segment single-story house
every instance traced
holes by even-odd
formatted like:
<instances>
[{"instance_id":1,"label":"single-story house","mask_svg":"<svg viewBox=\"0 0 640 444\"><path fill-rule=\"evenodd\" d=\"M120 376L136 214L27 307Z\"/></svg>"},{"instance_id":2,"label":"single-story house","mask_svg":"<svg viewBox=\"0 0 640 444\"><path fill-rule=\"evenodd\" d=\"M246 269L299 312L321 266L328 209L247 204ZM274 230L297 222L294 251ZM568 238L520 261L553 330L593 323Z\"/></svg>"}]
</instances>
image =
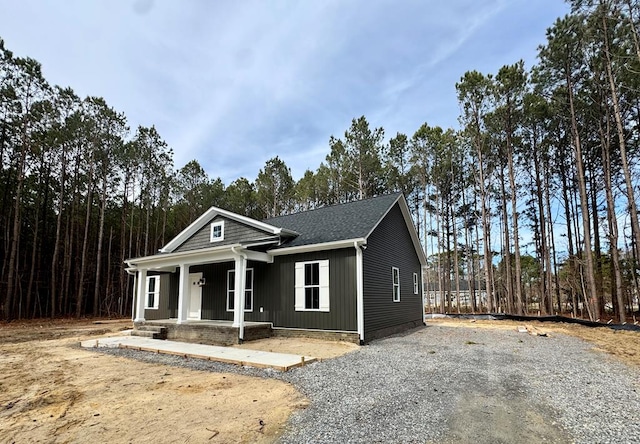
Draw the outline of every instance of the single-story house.
<instances>
[{"instance_id":1,"label":"single-story house","mask_svg":"<svg viewBox=\"0 0 640 444\"><path fill-rule=\"evenodd\" d=\"M422 270L426 259L403 194L391 194L364 200L320 208L260 221L215 207L208 210L161 249L158 254L126 260L127 271L135 276L134 323L137 327L157 323L172 329L174 338L183 337L200 342L215 342L220 339L203 333L205 328L226 328L227 336L222 342L237 342L261 337L251 329L266 326L270 334L336 337L363 344L370 340L398 332L424 323L424 311ZM195 326L202 332L194 336Z\"/></svg>"}]
</instances>

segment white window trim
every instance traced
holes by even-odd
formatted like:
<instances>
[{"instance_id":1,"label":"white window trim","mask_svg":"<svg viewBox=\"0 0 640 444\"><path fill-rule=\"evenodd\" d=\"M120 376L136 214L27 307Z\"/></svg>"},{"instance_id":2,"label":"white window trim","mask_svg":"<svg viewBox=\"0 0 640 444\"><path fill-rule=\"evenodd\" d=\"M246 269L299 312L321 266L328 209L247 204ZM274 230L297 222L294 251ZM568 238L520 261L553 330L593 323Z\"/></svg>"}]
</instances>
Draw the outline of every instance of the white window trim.
<instances>
[{"instance_id":1,"label":"white window trim","mask_svg":"<svg viewBox=\"0 0 640 444\"><path fill-rule=\"evenodd\" d=\"M415 293L415 295L419 294L419 286L418 273L413 273L414 295Z\"/></svg>"},{"instance_id":2,"label":"white window trim","mask_svg":"<svg viewBox=\"0 0 640 444\"><path fill-rule=\"evenodd\" d=\"M295 293L295 311L316 312L330 312L329 273L329 260L312 260L314 261L296 262L295 265L294 277ZM309 264L315 264L319 264L319 285L305 285L305 266ZM311 308L306 308L306 299L305 292L306 288L312 288L319 287L319 308L315 309Z\"/></svg>"},{"instance_id":3,"label":"white window trim","mask_svg":"<svg viewBox=\"0 0 640 444\"><path fill-rule=\"evenodd\" d=\"M234 269L228 269L227 272L226 295L227 293L226 306L226 312L232 312L235 310L230 308L230 300L232 300L235 289L235 277L231 281L231 274L236 272ZM245 299L247 292L250 292L251 309L244 309L244 312L253 312L254 298L254 268L247 268L245 272L250 274L251 289L246 288L246 283L245 286ZM230 290L229 286L230 281L234 284ZM243 298L243 306L245 300Z\"/></svg>"},{"instance_id":4,"label":"white window trim","mask_svg":"<svg viewBox=\"0 0 640 444\"><path fill-rule=\"evenodd\" d=\"M401 296L400 287L400 281L399 268L395 267L392 267L392 290L393 302L400 302L400 294ZM397 275L397 284L395 281L396 273ZM397 291L396 293L396 289L397 287ZM397 297L396 299L396 295L397 293Z\"/></svg>"},{"instance_id":5,"label":"white window trim","mask_svg":"<svg viewBox=\"0 0 640 444\"><path fill-rule=\"evenodd\" d=\"M224 221L218 221L216 222L212 222L210 226L210 242L219 242L224 240ZM221 236L219 237L214 237L214 227L221 227Z\"/></svg>"},{"instance_id":6,"label":"white window trim","mask_svg":"<svg viewBox=\"0 0 640 444\"><path fill-rule=\"evenodd\" d=\"M144 298L145 309L149 309L156 310L159 308L160 290L160 278L159 274L154 276L147 276L145 284L145 300ZM148 306L149 298L149 294L152 293L154 296L154 306ZM149 284L150 280L154 280L154 292L149 292Z\"/></svg>"}]
</instances>

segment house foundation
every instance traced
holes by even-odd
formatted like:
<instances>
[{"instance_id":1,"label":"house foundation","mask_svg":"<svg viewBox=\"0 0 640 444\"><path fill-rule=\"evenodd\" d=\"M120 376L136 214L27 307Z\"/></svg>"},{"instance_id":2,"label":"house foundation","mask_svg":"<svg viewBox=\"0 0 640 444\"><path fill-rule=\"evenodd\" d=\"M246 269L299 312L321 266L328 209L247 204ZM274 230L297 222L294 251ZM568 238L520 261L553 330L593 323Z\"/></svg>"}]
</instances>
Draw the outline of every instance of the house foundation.
<instances>
[{"instance_id":1,"label":"house foundation","mask_svg":"<svg viewBox=\"0 0 640 444\"><path fill-rule=\"evenodd\" d=\"M170 319L165 320L158 320L135 322L134 326L136 330L143 330L151 326L164 328L166 332L166 339L178 341L211 345L220 345L225 346L238 344L241 342L239 338L239 328L233 326L231 321L190 321L178 324L176 320ZM272 337L272 328L270 323L256 323L253 322L244 324L244 341L248 341Z\"/></svg>"}]
</instances>

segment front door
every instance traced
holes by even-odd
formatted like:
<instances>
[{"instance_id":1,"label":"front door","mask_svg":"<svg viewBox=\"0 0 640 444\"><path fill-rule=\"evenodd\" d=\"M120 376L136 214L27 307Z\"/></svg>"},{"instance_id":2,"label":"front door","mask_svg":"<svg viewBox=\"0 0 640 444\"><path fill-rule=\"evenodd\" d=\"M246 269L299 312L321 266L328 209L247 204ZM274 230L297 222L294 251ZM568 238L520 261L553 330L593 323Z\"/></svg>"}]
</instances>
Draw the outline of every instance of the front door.
<instances>
[{"instance_id":1,"label":"front door","mask_svg":"<svg viewBox=\"0 0 640 444\"><path fill-rule=\"evenodd\" d=\"M189 276L189 286L190 290L189 307L187 319L192 320L201 320L202 293L202 287L200 281L202 278L202 273L191 273Z\"/></svg>"}]
</instances>

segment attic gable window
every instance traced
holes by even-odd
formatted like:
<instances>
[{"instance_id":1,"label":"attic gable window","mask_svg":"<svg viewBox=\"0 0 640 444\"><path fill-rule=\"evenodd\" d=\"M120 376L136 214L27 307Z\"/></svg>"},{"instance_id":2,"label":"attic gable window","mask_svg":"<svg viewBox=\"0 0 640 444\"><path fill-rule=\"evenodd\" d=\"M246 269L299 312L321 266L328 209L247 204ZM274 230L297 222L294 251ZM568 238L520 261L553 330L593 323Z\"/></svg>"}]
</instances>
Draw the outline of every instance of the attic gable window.
<instances>
[{"instance_id":1,"label":"attic gable window","mask_svg":"<svg viewBox=\"0 0 640 444\"><path fill-rule=\"evenodd\" d=\"M224 240L224 221L220 221L216 222L213 222L211 225L210 238L210 242L218 242Z\"/></svg>"}]
</instances>

